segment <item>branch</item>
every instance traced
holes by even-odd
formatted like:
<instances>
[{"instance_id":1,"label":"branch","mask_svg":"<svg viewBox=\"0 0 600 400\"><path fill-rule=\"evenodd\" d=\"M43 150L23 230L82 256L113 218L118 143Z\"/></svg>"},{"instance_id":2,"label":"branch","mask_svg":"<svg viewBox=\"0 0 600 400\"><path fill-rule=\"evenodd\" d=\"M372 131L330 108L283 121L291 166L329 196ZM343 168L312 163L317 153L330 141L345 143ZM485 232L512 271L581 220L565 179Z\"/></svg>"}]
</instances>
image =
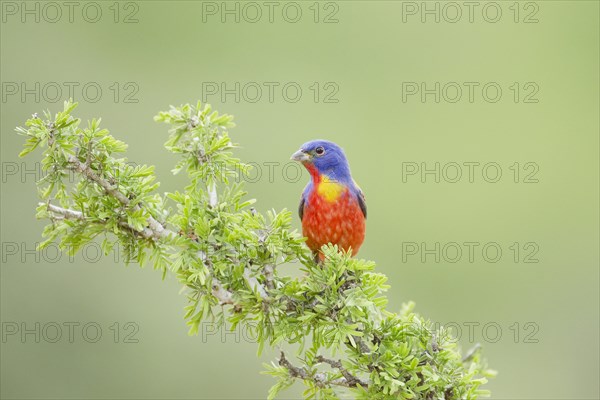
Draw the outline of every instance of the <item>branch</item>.
<instances>
[{"instance_id":1,"label":"branch","mask_svg":"<svg viewBox=\"0 0 600 400\"><path fill-rule=\"evenodd\" d=\"M47 206L47 210L54 214L54 219L58 215L62 219L85 221L85 217L83 213L79 211L64 208L56 206L50 203L43 203L41 202L37 204L40 206ZM119 221L119 226L131 232L136 235L139 235L146 239L154 238L158 234L149 228L145 228L140 232L124 221ZM170 233L174 233L169 231Z\"/></svg>"},{"instance_id":2,"label":"branch","mask_svg":"<svg viewBox=\"0 0 600 400\"><path fill-rule=\"evenodd\" d=\"M232 293L225 289L222 284L217 278L213 278L212 283L212 292L213 296L219 300L221 305L230 304L234 304L233 299Z\"/></svg>"},{"instance_id":3,"label":"branch","mask_svg":"<svg viewBox=\"0 0 600 400\"><path fill-rule=\"evenodd\" d=\"M255 277L251 276L251 271L247 268L246 267L243 273L244 278L245 278L253 291L257 291L260 295L263 300L267 300L269 297L266 291L264 286L258 282L258 281Z\"/></svg>"},{"instance_id":4,"label":"branch","mask_svg":"<svg viewBox=\"0 0 600 400\"><path fill-rule=\"evenodd\" d=\"M89 164L80 162L76 156L70 156L68 162L74 166L75 170L82 174L83 176L101 186L105 192L119 201L122 205L126 207L130 205L130 200L121 192L106 180L99 176L90 168ZM147 238L154 238L156 239L172 237L175 233L167 229L153 217L149 216L147 221L150 231L143 231L142 235ZM133 209L136 211L140 209L140 206L136 204Z\"/></svg>"},{"instance_id":5,"label":"branch","mask_svg":"<svg viewBox=\"0 0 600 400\"><path fill-rule=\"evenodd\" d=\"M123 206L129 206L130 201L124 194L119 191L114 187L107 181L99 176L90 168L89 164L80 162L78 158L74 156L69 156L68 162L73 165L76 171L80 173L85 177L94 182L98 184L104 189L106 193L117 199Z\"/></svg>"},{"instance_id":6,"label":"branch","mask_svg":"<svg viewBox=\"0 0 600 400\"><path fill-rule=\"evenodd\" d=\"M333 368L338 369L343 376L348 387L355 387L359 385L363 387L367 387L368 383L353 375L346 369L342 365L340 360L336 361L334 360L328 359L320 355L316 357L317 362L329 364Z\"/></svg>"},{"instance_id":7,"label":"branch","mask_svg":"<svg viewBox=\"0 0 600 400\"><path fill-rule=\"evenodd\" d=\"M48 203L40 203L37 204L41 206L45 205L49 211L56 215L58 215L65 219L83 221L85 220L84 214L79 211L64 208ZM212 294L220 301L221 305L228 304L234 304L232 293L225 289L222 284L217 278L213 278L212 283ZM258 282L256 278L250 276L250 271L246 268L244 275L253 290L257 290L263 298L269 298L263 286ZM142 232L137 231L124 221L120 221L119 225L124 228L141 235L146 238L150 238L155 237L157 233L153 231L149 228L145 228ZM162 228L167 235L176 235L175 233L166 228Z\"/></svg>"},{"instance_id":8,"label":"branch","mask_svg":"<svg viewBox=\"0 0 600 400\"><path fill-rule=\"evenodd\" d=\"M369 348L364 342L361 337L352 335L352 337L357 345L360 352L361 353L363 354L370 353L371 350Z\"/></svg>"},{"instance_id":9,"label":"branch","mask_svg":"<svg viewBox=\"0 0 600 400\"><path fill-rule=\"evenodd\" d=\"M46 205L48 210L49 211L66 219L77 220L84 220L83 213L78 211L62 208L49 203L45 203L39 202L37 205L42 206Z\"/></svg>"},{"instance_id":10,"label":"branch","mask_svg":"<svg viewBox=\"0 0 600 400\"><path fill-rule=\"evenodd\" d=\"M326 374L322 373L318 373L311 375L305 368L293 366L286 358L284 352L281 352L281 355L278 364L287 369L291 377L313 382L317 386L322 388L328 386L335 385L333 386L352 387L356 387L359 385L366 388L369 385L352 376L353 381L349 381L346 377L332 380L328 380Z\"/></svg>"},{"instance_id":11,"label":"branch","mask_svg":"<svg viewBox=\"0 0 600 400\"><path fill-rule=\"evenodd\" d=\"M274 288L274 269L275 269L274 265L270 264L266 264L263 269L264 274L267 288L272 289Z\"/></svg>"},{"instance_id":12,"label":"branch","mask_svg":"<svg viewBox=\"0 0 600 400\"><path fill-rule=\"evenodd\" d=\"M216 188L216 185L213 183L207 188L209 201L209 205L213 208L218 204L218 200Z\"/></svg>"},{"instance_id":13,"label":"branch","mask_svg":"<svg viewBox=\"0 0 600 400\"><path fill-rule=\"evenodd\" d=\"M463 363L473 360L472 359L475 355L481 348L481 344L480 343L476 343L471 349L470 348L464 357L462 358Z\"/></svg>"},{"instance_id":14,"label":"branch","mask_svg":"<svg viewBox=\"0 0 600 400\"><path fill-rule=\"evenodd\" d=\"M271 263L266 263L263 267L263 275L264 273L266 287L269 289L275 289L274 281L275 277L274 271L275 273L275 265ZM259 237L259 244L263 246L271 232L268 230L261 233ZM257 211L253 208L251 208L251 213L254 215Z\"/></svg>"}]
</instances>

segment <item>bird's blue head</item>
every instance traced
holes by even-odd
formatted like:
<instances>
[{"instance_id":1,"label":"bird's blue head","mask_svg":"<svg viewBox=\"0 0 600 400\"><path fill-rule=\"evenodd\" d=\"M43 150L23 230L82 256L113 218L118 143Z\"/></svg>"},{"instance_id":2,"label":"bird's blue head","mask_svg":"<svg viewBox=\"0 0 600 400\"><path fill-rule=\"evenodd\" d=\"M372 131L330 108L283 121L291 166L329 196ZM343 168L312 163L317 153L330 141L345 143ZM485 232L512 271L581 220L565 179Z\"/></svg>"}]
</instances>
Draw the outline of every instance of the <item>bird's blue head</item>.
<instances>
[{"instance_id":1,"label":"bird's blue head","mask_svg":"<svg viewBox=\"0 0 600 400\"><path fill-rule=\"evenodd\" d=\"M330 179L342 183L351 183L352 179L347 159L342 148L332 142L324 140L313 140L302 145L300 149L291 156L291 159L302 163L310 173L313 180L320 179L323 174Z\"/></svg>"}]
</instances>

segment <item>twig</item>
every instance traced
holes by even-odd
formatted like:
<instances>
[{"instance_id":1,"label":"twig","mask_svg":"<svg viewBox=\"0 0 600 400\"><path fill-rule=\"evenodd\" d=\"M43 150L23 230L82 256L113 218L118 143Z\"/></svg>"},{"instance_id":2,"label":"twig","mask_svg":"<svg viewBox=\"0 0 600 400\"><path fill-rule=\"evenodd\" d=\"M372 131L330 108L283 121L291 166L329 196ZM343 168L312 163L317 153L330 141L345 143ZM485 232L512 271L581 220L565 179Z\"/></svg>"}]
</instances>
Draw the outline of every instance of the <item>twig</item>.
<instances>
[{"instance_id":1,"label":"twig","mask_svg":"<svg viewBox=\"0 0 600 400\"><path fill-rule=\"evenodd\" d=\"M73 165L76 171L80 173L89 180L94 182L103 188L105 192L119 201L122 205L126 207L130 205L130 199L107 181L95 173L88 164L81 163L78 158L74 156L70 156L68 162ZM157 239L172 237L175 233L167 229L153 217L149 216L147 219L148 226L152 233L150 237ZM133 209L137 211L141 207L136 204Z\"/></svg>"},{"instance_id":2,"label":"twig","mask_svg":"<svg viewBox=\"0 0 600 400\"><path fill-rule=\"evenodd\" d=\"M364 354L366 353L370 353L371 351L364 341L363 341L361 337L357 336L352 336L355 342L358 346L359 351Z\"/></svg>"},{"instance_id":3,"label":"twig","mask_svg":"<svg viewBox=\"0 0 600 400\"><path fill-rule=\"evenodd\" d=\"M228 290L224 288L220 280L214 277L213 276L211 288L213 296L219 300L221 305L230 304L234 304L232 293ZM199 251L197 254L199 258L212 274L213 272L212 265L208 259L207 254L203 251Z\"/></svg>"},{"instance_id":4,"label":"twig","mask_svg":"<svg viewBox=\"0 0 600 400\"><path fill-rule=\"evenodd\" d=\"M213 183L207 188L208 194L209 205L213 208L218 204L218 200L216 188L216 185Z\"/></svg>"},{"instance_id":5,"label":"twig","mask_svg":"<svg viewBox=\"0 0 600 400\"><path fill-rule=\"evenodd\" d=\"M49 203L43 203L41 202L37 205L42 206L46 205L48 210L55 214L60 215L67 219L85 220L84 219L83 213L78 211L67 209L53 205Z\"/></svg>"},{"instance_id":6,"label":"twig","mask_svg":"<svg viewBox=\"0 0 600 400\"><path fill-rule=\"evenodd\" d=\"M346 382L347 386L352 387L359 385L363 387L367 387L368 383L353 375L345 368L343 366L340 360L336 361L334 360L328 359L320 355L316 357L316 361L321 363L325 363L329 365L333 368L338 369L344 378Z\"/></svg>"},{"instance_id":7,"label":"twig","mask_svg":"<svg viewBox=\"0 0 600 400\"><path fill-rule=\"evenodd\" d=\"M212 294L220 301L221 305L229 304L233 304L233 297L231 293L223 287L221 282L217 279L213 277L212 284Z\"/></svg>"},{"instance_id":8,"label":"twig","mask_svg":"<svg viewBox=\"0 0 600 400\"><path fill-rule=\"evenodd\" d=\"M247 281L251 289L258 292L263 300L265 300L269 298L264 286L258 282L258 281L255 277L251 276L251 271L247 268L245 268L243 274L244 277Z\"/></svg>"},{"instance_id":9,"label":"twig","mask_svg":"<svg viewBox=\"0 0 600 400\"><path fill-rule=\"evenodd\" d=\"M43 206L47 206L48 211L49 211L55 215L58 215L65 219L74 220L84 221L85 218L82 212L74 210L62 208L49 203L43 203L41 202L37 205ZM139 231L134 228L130 225L124 221L119 221L119 226L134 233L134 234L139 235L146 239L155 238L157 234L156 232L149 228L144 228L143 230ZM171 234L175 234L172 231Z\"/></svg>"},{"instance_id":10,"label":"twig","mask_svg":"<svg viewBox=\"0 0 600 400\"><path fill-rule=\"evenodd\" d=\"M266 287L270 289L274 289L275 285L274 284L274 279L275 265L272 263L265 263L263 267L263 272L264 274ZM271 229L267 229L269 230L262 231L259 236L258 241L260 246L264 246L265 242L271 233ZM254 208L250 209L255 212Z\"/></svg>"},{"instance_id":11,"label":"twig","mask_svg":"<svg viewBox=\"0 0 600 400\"><path fill-rule=\"evenodd\" d=\"M266 264L263 269L265 277L265 283L268 289L273 289L274 287L274 266L271 264Z\"/></svg>"},{"instance_id":12,"label":"twig","mask_svg":"<svg viewBox=\"0 0 600 400\"><path fill-rule=\"evenodd\" d=\"M68 162L73 165L76 171L80 173L85 177L101 186L105 191L105 192L118 200L122 205L127 206L129 205L130 201L126 196L114 187L106 180L97 175L90 167L89 165L80 162L78 158L74 156L69 156Z\"/></svg>"},{"instance_id":13,"label":"twig","mask_svg":"<svg viewBox=\"0 0 600 400\"><path fill-rule=\"evenodd\" d=\"M349 382L346 377L332 380L328 380L326 374L322 373L317 373L312 375L304 368L295 366L286 359L285 355L282 351L280 357L278 364L281 366L286 368L289 372L291 377L311 381L317 386L322 388L333 385L347 387L355 387L359 384L364 387L368 387L368 384L361 381Z\"/></svg>"},{"instance_id":14,"label":"twig","mask_svg":"<svg viewBox=\"0 0 600 400\"><path fill-rule=\"evenodd\" d=\"M466 362L470 361L475 355L480 348L481 348L481 344L480 343L476 343L471 349L470 348L462 359L463 363Z\"/></svg>"},{"instance_id":15,"label":"twig","mask_svg":"<svg viewBox=\"0 0 600 400\"><path fill-rule=\"evenodd\" d=\"M290 371L290 375L297 378L305 379L309 379L310 377L308 373L304 368L298 367L293 366L286 358L284 353L283 350L280 354L279 365L284 367L288 369Z\"/></svg>"}]
</instances>

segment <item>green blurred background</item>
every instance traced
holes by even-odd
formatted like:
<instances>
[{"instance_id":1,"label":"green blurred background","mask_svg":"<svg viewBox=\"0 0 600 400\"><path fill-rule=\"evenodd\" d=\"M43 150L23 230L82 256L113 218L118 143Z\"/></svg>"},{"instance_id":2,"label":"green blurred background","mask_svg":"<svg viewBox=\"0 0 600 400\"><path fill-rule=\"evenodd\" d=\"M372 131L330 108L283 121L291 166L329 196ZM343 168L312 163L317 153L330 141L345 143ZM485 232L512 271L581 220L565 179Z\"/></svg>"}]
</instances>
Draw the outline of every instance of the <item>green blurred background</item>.
<instances>
[{"instance_id":1,"label":"green blurred background","mask_svg":"<svg viewBox=\"0 0 600 400\"><path fill-rule=\"evenodd\" d=\"M432 2L363 1L275 3L271 23L265 3L162 1L76 3L70 23L67 6L60 3L62 17L43 2L2 2L1 47L2 68L1 155L2 159L1 398L160 398L239 399L264 398L273 380L258 373L274 356L274 350L256 358L256 347L243 331L223 337L207 328L204 335L189 337L183 319L184 296L178 294L180 286L171 275L163 282L158 272L98 256L94 246L72 260L51 250L37 257L32 251L45 223L34 219L36 192L36 153L24 160L16 158L24 140L12 132L34 112L60 109L72 85L82 119L100 115L106 128L131 146L127 157L134 162L155 164L162 191L184 187L184 177L169 174L175 158L164 151L165 127L153 122L152 116L166 107L205 98L218 110L235 115L238 126L230 133L241 146L238 156L261 166L246 187L261 209L295 209L308 173L297 182L292 166L282 175L290 154L308 139L329 138L345 147L355 178L366 194L369 210L367 239L359 255L375 260L392 285L389 296L392 311L411 299L417 303L417 311L439 323L452 325L464 350L481 341L491 367L500 373L488 386L496 399L595 399L599 398L598 139L599 6L597 1L482 2L472 11L458 2L462 16L455 24L456 6ZM485 181L478 166L471 184L464 166L461 180L451 184L453 163L498 163L503 175L496 184ZM433 94L402 97L404 82L426 83L429 89L440 82L440 103ZM461 244L463 257L455 263L451 246L437 261L422 249L455 242ZM445 173L436 184L434 175L401 175L411 162L433 169L436 162ZM487 262L480 251L485 243L496 243L503 250L499 262ZM481 87L495 81L503 93L497 103L484 99ZM233 90L240 81L239 102L232 93L221 98L221 82ZM470 263L464 242L479 242ZM40 343L32 332L21 338L22 328L34 329L39 322ZM477 82L472 103L463 82ZM300 398L300 384L285 393L284 398ZM454 94L452 81L463 88L462 98L453 103ZM522 182L537 165L536 183ZM421 15L424 9L439 9L439 22L430 14ZM90 342L98 325L103 331L96 344ZM303 90L298 102L293 102L295 84ZM76 323L71 344L67 323ZM519 162L518 184L514 182L514 163ZM220 88L216 95L205 90L214 83ZM52 344L58 323L63 336ZM417 243L417 255L407 253L411 243ZM282 273L293 273L297 266L282 267ZM532 250L537 263L524 262ZM272 102L265 81L274 86ZM256 84L264 90L256 102ZM255 22L257 4L263 16ZM21 15L25 6L35 14ZM521 249L515 260L514 242ZM297 8L303 13L295 23Z\"/></svg>"}]
</instances>

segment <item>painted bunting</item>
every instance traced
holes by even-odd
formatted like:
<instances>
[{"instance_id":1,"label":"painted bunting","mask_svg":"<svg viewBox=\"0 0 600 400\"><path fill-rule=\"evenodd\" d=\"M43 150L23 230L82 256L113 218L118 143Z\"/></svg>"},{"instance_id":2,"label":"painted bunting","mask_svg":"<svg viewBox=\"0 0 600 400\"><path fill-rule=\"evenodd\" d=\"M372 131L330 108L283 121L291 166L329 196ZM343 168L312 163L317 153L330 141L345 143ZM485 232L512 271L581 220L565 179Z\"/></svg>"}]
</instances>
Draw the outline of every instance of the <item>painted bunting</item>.
<instances>
[{"instance_id":1,"label":"painted bunting","mask_svg":"<svg viewBox=\"0 0 600 400\"><path fill-rule=\"evenodd\" d=\"M342 149L334 143L326 140L315 140L303 144L300 149L292 155L291 159L302 163L310 174L311 179L303 191L299 208L299 215L302 222L302 232L307 239L306 244L313 252L318 260L324 258L320 251L323 245L331 243L346 251L352 251L352 255L356 255L365 238L365 234L367 210L364 195L352 177L347 159Z\"/></svg>"}]
</instances>

